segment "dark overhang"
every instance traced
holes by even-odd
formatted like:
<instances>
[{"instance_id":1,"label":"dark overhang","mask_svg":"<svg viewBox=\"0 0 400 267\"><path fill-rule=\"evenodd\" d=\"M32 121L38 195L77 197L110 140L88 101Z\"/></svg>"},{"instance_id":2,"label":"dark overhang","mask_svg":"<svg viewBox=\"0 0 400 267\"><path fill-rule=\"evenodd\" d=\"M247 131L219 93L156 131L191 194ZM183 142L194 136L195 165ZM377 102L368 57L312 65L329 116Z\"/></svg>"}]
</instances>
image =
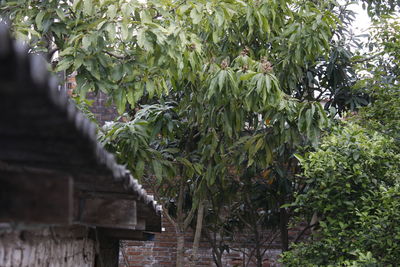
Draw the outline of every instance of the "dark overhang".
<instances>
[{"instance_id":1,"label":"dark overhang","mask_svg":"<svg viewBox=\"0 0 400 267\"><path fill-rule=\"evenodd\" d=\"M138 231L161 232L161 208L133 177L125 167L117 163L113 154L107 152L97 140L95 125L81 113L69 99L65 91L59 85L57 78L49 74L43 58L37 55L29 55L27 48L20 43L12 40L5 25L0 23L0 222L7 222L63 225L64 224L78 224L98 227L109 233L109 229L118 229L117 236L123 236L125 231L132 231L131 236L138 236Z\"/></svg>"}]
</instances>

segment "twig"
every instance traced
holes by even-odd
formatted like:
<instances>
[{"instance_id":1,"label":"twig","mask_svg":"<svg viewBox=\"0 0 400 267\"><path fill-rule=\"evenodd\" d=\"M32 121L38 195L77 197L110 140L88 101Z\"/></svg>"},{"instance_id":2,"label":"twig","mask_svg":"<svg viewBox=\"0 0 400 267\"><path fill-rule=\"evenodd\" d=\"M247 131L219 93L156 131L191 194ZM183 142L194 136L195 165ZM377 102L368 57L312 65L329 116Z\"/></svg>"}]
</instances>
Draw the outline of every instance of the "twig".
<instances>
[{"instance_id":1,"label":"twig","mask_svg":"<svg viewBox=\"0 0 400 267\"><path fill-rule=\"evenodd\" d=\"M129 267L129 263L126 256L124 249L125 249L124 245L121 243L120 242L120 247L122 255L123 255L124 261L126 266Z\"/></svg>"},{"instance_id":2,"label":"twig","mask_svg":"<svg viewBox=\"0 0 400 267\"><path fill-rule=\"evenodd\" d=\"M310 224L303 229L299 234L294 241L294 243L297 243L303 234L309 229L313 227L317 224L319 223L317 222L313 224Z\"/></svg>"},{"instance_id":3,"label":"twig","mask_svg":"<svg viewBox=\"0 0 400 267\"><path fill-rule=\"evenodd\" d=\"M103 51L103 52L109 55L118 59L127 59L128 57L129 56L124 56L115 54L111 52L104 50Z\"/></svg>"}]
</instances>

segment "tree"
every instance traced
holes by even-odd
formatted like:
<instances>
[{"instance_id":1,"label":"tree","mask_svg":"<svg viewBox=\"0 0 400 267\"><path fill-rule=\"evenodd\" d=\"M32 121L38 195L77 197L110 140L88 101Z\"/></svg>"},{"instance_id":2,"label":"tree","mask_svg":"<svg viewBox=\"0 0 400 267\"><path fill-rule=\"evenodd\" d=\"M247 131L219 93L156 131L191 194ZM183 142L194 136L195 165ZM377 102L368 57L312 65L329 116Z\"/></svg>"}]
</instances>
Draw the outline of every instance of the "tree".
<instances>
[{"instance_id":1,"label":"tree","mask_svg":"<svg viewBox=\"0 0 400 267\"><path fill-rule=\"evenodd\" d=\"M368 12L371 17L378 20L381 16L389 13L398 12L399 10L400 5L400 1L396 0L362 0L364 9L367 7Z\"/></svg>"},{"instance_id":2,"label":"tree","mask_svg":"<svg viewBox=\"0 0 400 267\"><path fill-rule=\"evenodd\" d=\"M157 179L154 190L169 212L165 214L176 227L178 248L177 266L183 266L184 250L183 235L192 220L196 218L196 235L192 259L196 258L196 248L201 232L204 208L213 204L205 196L218 185L221 189L230 179L249 180L248 173L260 176L271 182L270 193L275 194L268 206L279 211L279 228L284 249L288 248L287 229L289 215L282 205L288 203L298 186L295 181L297 161L293 155L299 146L316 145L320 132L327 124L326 114L313 92L320 89L323 97L329 92L345 92L349 87L346 80L353 79L351 75L342 75L338 83L335 74L326 73L322 63L334 70L348 72L350 67L337 59L349 59L351 55L334 45L333 34L340 35L340 31L335 31L341 12L334 3L323 1L272 0L256 1L175 1L163 0L140 3L136 1L96 1L92 0L54 1L37 2L15 1L2 2L1 13L7 20L12 21L15 35L31 44L32 52L58 53L55 71L77 72L78 93L83 96L89 90L101 90L112 97L120 113L127 111L125 123L116 123L105 128L102 139L109 149L116 152L120 161L126 164L138 178ZM341 112L348 104L342 101L331 102ZM329 97L337 99L337 93L330 93ZM331 51L339 51L335 57ZM313 86L321 81L318 87Z\"/></svg>"},{"instance_id":3,"label":"tree","mask_svg":"<svg viewBox=\"0 0 400 267\"><path fill-rule=\"evenodd\" d=\"M359 110L358 114L348 118L348 122L338 126L324 141L318 150L301 157L307 189L305 194L298 195L294 204L298 212L309 217L317 212L320 221L314 225L319 228L314 232L313 241L293 246L292 251L284 254L283 262L289 266L310 265L381 266L395 266L399 260L400 251L398 244L400 229L397 225L399 218L398 208L400 204L399 200L400 150L399 136L400 96L398 64L400 50L396 41L398 36L398 19L390 18L382 21L374 26L372 38L369 44L372 55L361 69L369 72L354 86L367 87L371 100L371 104Z\"/></svg>"},{"instance_id":4,"label":"tree","mask_svg":"<svg viewBox=\"0 0 400 267\"><path fill-rule=\"evenodd\" d=\"M375 24L371 30L373 32L371 40L367 45L373 54L372 59L364 65L359 66L368 72L357 86L362 87L367 87L372 100L372 105L361 112L360 115L362 119L360 122L365 126L373 129L384 134L394 138L399 143L400 134L400 104L399 100L400 92L399 86L400 80L400 71L399 67L400 61L400 46L398 41L400 37L400 21L398 17L394 17L388 16Z\"/></svg>"}]
</instances>

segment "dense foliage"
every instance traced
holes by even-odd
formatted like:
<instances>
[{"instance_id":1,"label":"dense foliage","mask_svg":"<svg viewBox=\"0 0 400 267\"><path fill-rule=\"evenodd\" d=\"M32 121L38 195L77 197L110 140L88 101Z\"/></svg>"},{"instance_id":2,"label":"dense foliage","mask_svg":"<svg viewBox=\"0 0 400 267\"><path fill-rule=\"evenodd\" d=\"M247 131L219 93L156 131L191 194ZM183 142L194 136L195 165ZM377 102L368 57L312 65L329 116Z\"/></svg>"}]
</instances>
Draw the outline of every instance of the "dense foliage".
<instances>
[{"instance_id":1,"label":"dense foliage","mask_svg":"<svg viewBox=\"0 0 400 267\"><path fill-rule=\"evenodd\" d=\"M284 260L288 266L301 266L330 265L335 266L346 265L353 266L353 260L361 262L368 259L368 263L376 262L381 266L396 265L400 256L399 237L400 229L398 224L400 217L399 207L400 203L399 179L400 171L400 153L393 140L383 136L377 132L367 130L351 123L347 123L333 131L330 135L326 137L318 150L306 155L301 161L306 179L304 181L309 187L306 193L298 196L295 203L298 212L311 218L312 214L317 213L319 220L317 229L314 233L313 241L307 245L303 244L296 245L293 250L285 255Z\"/></svg>"},{"instance_id":2,"label":"dense foliage","mask_svg":"<svg viewBox=\"0 0 400 267\"><path fill-rule=\"evenodd\" d=\"M383 67L379 58L372 63L353 50L360 48L359 40L348 29L354 15L348 8L354 1L348 0L341 5L335 1L263 0L186 1L160 0L144 1L124 0L0 1L0 13L5 21L9 21L16 37L30 43L31 53L46 53L56 72L76 73L78 87L76 93L82 97L90 90L101 91L110 96L122 116L121 120L101 128L100 139L110 151L115 152L120 162L127 165L134 175L149 185L166 208L165 214L176 228L178 245L177 266L183 266L184 246L184 233L190 225L197 230L192 254L195 255L201 229L220 240L211 238L216 264L221 266L221 254L228 249L228 244L221 241L224 236L251 230L254 245L250 247L259 267L262 263L266 230L279 231L283 248L288 249L288 222L291 210L281 206L292 201L294 193L305 190L304 181L298 176L299 168L295 154L301 146L307 150L317 146L321 132L329 125L329 115L342 114L347 110L356 110L370 99L364 88L374 83L373 101L385 96L383 83L360 78L353 67L369 63L368 70L387 84L393 84L377 72L396 71L396 55L390 55L393 61ZM390 5L395 1L365 1L373 15L379 15L381 11L396 10ZM397 25L387 22L395 29L386 28L379 42L370 43L372 48L383 42L388 51ZM368 124L381 110L376 103L363 117ZM384 125L390 132L394 123L389 119ZM375 129L381 127L383 120L373 121ZM387 142L374 137L371 142ZM354 135L361 140L368 139L363 135Z\"/></svg>"},{"instance_id":3,"label":"dense foliage","mask_svg":"<svg viewBox=\"0 0 400 267\"><path fill-rule=\"evenodd\" d=\"M374 25L373 36L369 45L373 54L372 59L361 69L368 72L359 83L368 88L372 103L347 119L349 122L340 124L329 136L325 137L319 149L301 158L307 188L306 193L298 196L293 204L299 213L309 218L313 215L317 215L319 219L315 226L315 231L308 242L294 245L291 251L284 254L283 260L287 266L398 266L400 251L399 245L400 231L399 225L400 219L399 207L400 203L400 141L399 137L400 113L400 94L398 64L400 52L398 41L398 20L391 18Z\"/></svg>"}]
</instances>

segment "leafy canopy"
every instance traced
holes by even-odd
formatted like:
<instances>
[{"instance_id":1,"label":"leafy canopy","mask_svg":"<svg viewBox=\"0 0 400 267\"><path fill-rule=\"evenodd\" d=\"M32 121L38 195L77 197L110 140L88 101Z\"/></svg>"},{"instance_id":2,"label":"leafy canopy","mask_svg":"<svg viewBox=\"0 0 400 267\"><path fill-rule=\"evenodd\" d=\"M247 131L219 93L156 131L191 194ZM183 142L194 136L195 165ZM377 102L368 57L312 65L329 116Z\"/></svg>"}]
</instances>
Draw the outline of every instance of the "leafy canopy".
<instances>
[{"instance_id":1,"label":"leafy canopy","mask_svg":"<svg viewBox=\"0 0 400 267\"><path fill-rule=\"evenodd\" d=\"M309 218L317 213L319 220L314 236L315 240L293 246L293 250L284 254L283 262L289 266L313 266L317 265L336 266L397 266L400 254L398 222L400 218L399 210L400 144L399 134L400 98L398 63L400 50L397 42L398 34L398 19L389 18L374 26L371 47L375 47L372 51L371 59L363 66L368 75L355 86L366 86L372 99L371 104L361 109L358 114L348 118L349 122L342 124L335 128L331 134L325 137L319 149L300 158L304 171L306 192L297 196L293 204L299 213Z\"/></svg>"},{"instance_id":2,"label":"leafy canopy","mask_svg":"<svg viewBox=\"0 0 400 267\"><path fill-rule=\"evenodd\" d=\"M315 140L326 121L326 116L318 103L296 101L292 95L304 74L304 69L329 52L329 43L336 20L334 15L326 8L330 4L299 1L158 1L142 3L135 1L105 1L77 0L75 1L45 1L29 5L24 1L9 1L1 6L2 15L12 21L16 36L29 40L34 51L59 50L60 61L56 64L55 71L77 71L78 91L83 95L89 90L101 90L112 96L120 113L124 112L128 103L133 111L138 103L151 103L153 97L164 98L159 104L162 111L157 116L169 114L178 118L175 123L170 121L165 125L160 122L145 122L156 127L151 130L151 138L159 137L157 129L173 129L174 138L180 140L186 136L191 143L193 136L201 134L199 151L204 165L212 157L218 162L225 160L221 155L228 155L227 145L232 145L240 139L239 144L249 155L239 157L239 161L251 166L259 149L264 151L257 156L264 165L273 161L273 149L286 143L299 143L300 132ZM246 132L258 133L254 138L241 139ZM271 140L264 140L267 132L272 133ZM131 124L138 123L136 118ZM148 143L153 140L143 139Z\"/></svg>"}]
</instances>

